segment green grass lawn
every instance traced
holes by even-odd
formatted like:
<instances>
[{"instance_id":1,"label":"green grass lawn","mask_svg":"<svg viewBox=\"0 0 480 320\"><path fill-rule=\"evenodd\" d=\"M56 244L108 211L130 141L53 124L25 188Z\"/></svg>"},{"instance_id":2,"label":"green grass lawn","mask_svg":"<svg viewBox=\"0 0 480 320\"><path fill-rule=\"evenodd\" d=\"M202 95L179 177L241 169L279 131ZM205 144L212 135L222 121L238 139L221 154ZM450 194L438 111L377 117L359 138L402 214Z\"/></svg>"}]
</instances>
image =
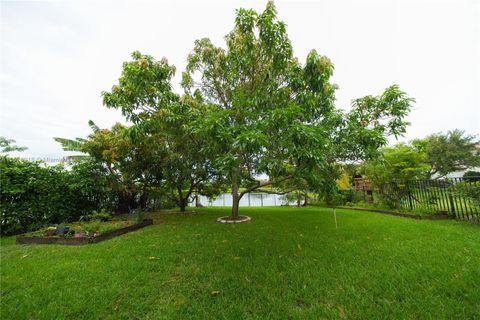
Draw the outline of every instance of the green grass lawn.
<instances>
[{"instance_id":1,"label":"green grass lawn","mask_svg":"<svg viewBox=\"0 0 480 320\"><path fill-rule=\"evenodd\" d=\"M190 215L154 214L156 224L105 242L79 247L57 246L22 246L14 244L14 238L1 239L1 319L291 319L472 319L480 317L480 227L454 221L422 221L372 213L343 210L337 210L338 229L334 224L332 209L275 207L271 208L242 208L240 213L251 215L253 223L237 225L221 225L214 222L217 217L228 214L228 208L201 209Z\"/></svg>"}]
</instances>

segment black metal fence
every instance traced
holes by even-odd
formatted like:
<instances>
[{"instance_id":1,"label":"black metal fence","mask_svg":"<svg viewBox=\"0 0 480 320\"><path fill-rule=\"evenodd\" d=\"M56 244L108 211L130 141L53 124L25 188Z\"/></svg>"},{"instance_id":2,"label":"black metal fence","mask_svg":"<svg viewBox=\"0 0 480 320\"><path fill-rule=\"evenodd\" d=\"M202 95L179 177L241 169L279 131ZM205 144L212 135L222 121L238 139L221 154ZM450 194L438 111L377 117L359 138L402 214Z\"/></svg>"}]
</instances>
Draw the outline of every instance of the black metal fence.
<instances>
[{"instance_id":1,"label":"black metal fence","mask_svg":"<svg viewBox=\"0 0 480 320\"><path fill-rule=\"evenodd\" d=\"M389 183L382 186L373 191L370 195L372 199L376 197L382 203L392 208L407 212L430 213L442 213L451 215L460 220L466 220L475 223L480 223L480 177L471 177L467 178L456 178L432 180L413 180L406 183Z\"/></svg>"}]
</instances>

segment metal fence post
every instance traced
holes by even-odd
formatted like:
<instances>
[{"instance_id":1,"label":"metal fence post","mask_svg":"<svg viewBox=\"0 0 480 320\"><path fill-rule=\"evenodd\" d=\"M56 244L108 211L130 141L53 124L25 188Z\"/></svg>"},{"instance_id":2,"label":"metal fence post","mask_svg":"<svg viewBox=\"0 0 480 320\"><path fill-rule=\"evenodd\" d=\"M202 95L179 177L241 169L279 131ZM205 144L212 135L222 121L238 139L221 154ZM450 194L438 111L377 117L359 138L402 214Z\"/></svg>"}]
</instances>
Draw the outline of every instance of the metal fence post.
<instances>
[{"instance_id":1,"label":"metal fence post","mask_svg":"<svg viewBox=\"0 0 480 320\"><path fill-rule=\"evenodd\" d=\"M410 181L408 181L406 186L407 190L407 192L409 203L410 210L413 211L413 205L411 191L410 185Z\"/></svg>"},{"instance_id":2,"label":"metal fence post","mask_svg":"<svg viewBox=\"0 0 480 320\"><path fill-rule=\"evenodd\" d=\"M452 191L453 190L449 189L448 197L449 199L451 211L453 215L457 215L455 213L455 206L453 197L452 192Z\"/></svg>"}]
</instances>

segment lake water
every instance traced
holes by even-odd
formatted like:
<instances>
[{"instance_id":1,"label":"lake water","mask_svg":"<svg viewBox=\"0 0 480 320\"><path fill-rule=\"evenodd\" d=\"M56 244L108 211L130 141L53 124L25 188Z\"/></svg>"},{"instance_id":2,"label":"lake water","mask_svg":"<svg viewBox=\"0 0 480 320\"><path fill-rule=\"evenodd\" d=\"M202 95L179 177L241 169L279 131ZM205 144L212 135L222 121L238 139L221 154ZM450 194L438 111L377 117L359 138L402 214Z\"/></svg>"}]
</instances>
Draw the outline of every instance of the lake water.
<instances>
[{"instance_id":1,"label":"lake water","mask_svg":"<svg viewBox=\"0 0 480 320\"><path fill-rule=\"evenodd\" d=\"M296 203L294 202L288 202L284 196L275 194L263 193L249 193L244 195L240 201L240 207L250 207L272 206L291 205ZM231 194L222 194L214 199L210 199L204 196L200 196L200 201L203 206L225 206L230 207L233 203ZM195 202L193 201L189 206L194 206Z\"/></svg>"}]
</instances>

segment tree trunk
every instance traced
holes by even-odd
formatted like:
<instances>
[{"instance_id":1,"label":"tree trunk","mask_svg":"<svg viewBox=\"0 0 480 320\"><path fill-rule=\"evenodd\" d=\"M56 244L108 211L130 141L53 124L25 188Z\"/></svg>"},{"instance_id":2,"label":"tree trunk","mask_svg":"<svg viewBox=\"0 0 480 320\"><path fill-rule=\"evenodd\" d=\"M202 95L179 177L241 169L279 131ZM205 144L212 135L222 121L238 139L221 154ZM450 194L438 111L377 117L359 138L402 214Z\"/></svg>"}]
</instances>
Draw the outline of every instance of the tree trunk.
<instances>
[{"instance_id":1,"label":"tree trunk","mask_svg":"<svg viewBox=\"0 0 480 320\"><path fill-rule=\"evenodd\" d=\"M143 193L140 197L139 204L140 208L145 209L146 209L147 205L148 197L144 194Z\"/></svg>"},{"instance_id":2,"label":"tree trunk","mask_svg":"<svg viewBox=\"0 0 480 320\"><path fill-rule=\"evenodd\" d=\"M198 194L199 193L196 193L195 198L195 207L200 208L205 207L201 204L200 200L200 198Z\"/></svg>"},{"instance_id":3,"label":"tree trunk","mask_svg":"<svg viewBox=\"0 0 480 320\"><path fill-rule=\"evenodd\" d=\"M232 212L231 217L233 220L237 220L238 219L239 203L240 199L238 193L236 196L232 194L233 198Z\"/></svg>"},{"instance_id":4,"label":"tree trunk","mask_svg":"<svg viewBox=\"0 0 480 320\"><path fill-rule=\"evenodd\" d=\"M299 193L297 196L297 207L301 207L301 196Z\"/></svg>"},{"instance_id":5,"label":"tree trunk","mask_svg":"<svg viewBox=\"0 0 480 320\"><path fill-rule=\"evenodd\" d=\"M136 202L135 195L128 191L122 191L118 193L119 200L118 198L118 205L117 209L119 213L128 213L132 210L137 208L137 204Z\"/></svg>"},{"instance_id":6,"label":"tree trunk","mask_svg":"<svg viewBox=\"0 0 480 320\"><path fill-rule=\"evenodd\" d=\"M232 198L233 202L232 206L231 219L235 220L238 219L239 204L240 198L238 191L238 178L237 171L235 168L234 171L232 175Z\"/></svg>"},{"instance_id":7,"label":"tree trunk","mask_svg":"<svg viewBox=\"0 0 480 320\"><path fill-rule=\"evenodd\" d=\"M183 203L180 207L180 212L184 213L185 211L186 213L186 205L184 204Z\"/></svg>"},{"instance_id":8,"label":"tree trunk","mask_svg":"<svg viewBox=\"0 0 480 320\"><path fill-rule=\"evenodd\" d=\"M180 198L178 204L180 208L180 212L182 212L182 213L186 211L187 200L183 198Z\"/></svg>"},{"instance_id":9,"label":"tree trunk","mask_svg":"<svg viewBox=\"0 0 480 320\"><path fill-rule=\"evenodd\" d=\"M308 204L308 197L306 194L303 205L305 208Z\"/></svg>"},{"instance_id":10,"label":"tree trunk","mask_svg":"<svg viewBox=\"0 0 480 320\"><path fill-rule=\"evenodd\" d=\"M185 210L187 202L188 197L186 198L183 197L182 187L177 187L178 196L177 205L179 206L180 210L180 212L185 212Z\"/></svg>"}]
</instances>

